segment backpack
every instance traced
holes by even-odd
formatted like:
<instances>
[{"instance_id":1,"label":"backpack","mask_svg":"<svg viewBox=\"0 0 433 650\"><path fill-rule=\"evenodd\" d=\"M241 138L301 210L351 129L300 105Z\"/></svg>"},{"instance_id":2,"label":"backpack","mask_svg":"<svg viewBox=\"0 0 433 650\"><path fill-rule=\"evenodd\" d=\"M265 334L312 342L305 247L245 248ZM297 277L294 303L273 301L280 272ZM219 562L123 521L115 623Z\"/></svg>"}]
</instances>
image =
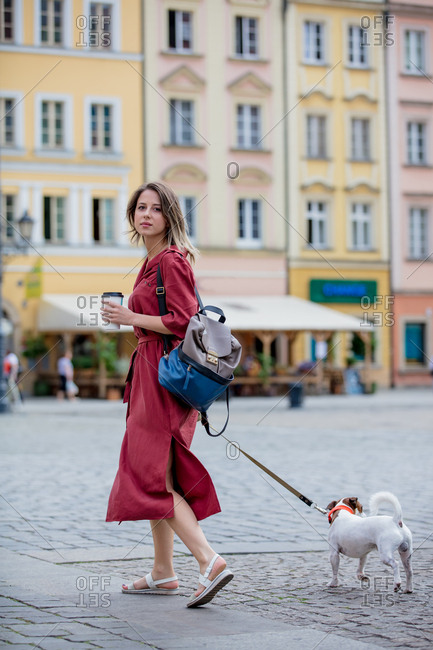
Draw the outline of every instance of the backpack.
<instances>
[{"instance_id":1,"label":"backpack","mask_svg":"<svg viewBox=\"0 0 433 650\"><path fill-rule=\"evenodd\" d=\"M226 429L229 418L229 393L228 388L234 377L234 371L240 361L242 349L238 340L231 334L231 330L225 323L226 319L222 310L214 306L204 306L196 288L195 290L200 309L190 320L183 341L168 354L168 336L164 336L164 354L159 363L158 373L159 383L179 399L200 412L201 422L210 436L221 435ZM207 411L213 402L221 396L226 391L227 418L222 430L216 434L210 433ZM156 289L161 317L167 313L164 287L160 269L158 264ZM207 311L219 315L218 321L208 315Z\"/></svg>"}]
</instances>

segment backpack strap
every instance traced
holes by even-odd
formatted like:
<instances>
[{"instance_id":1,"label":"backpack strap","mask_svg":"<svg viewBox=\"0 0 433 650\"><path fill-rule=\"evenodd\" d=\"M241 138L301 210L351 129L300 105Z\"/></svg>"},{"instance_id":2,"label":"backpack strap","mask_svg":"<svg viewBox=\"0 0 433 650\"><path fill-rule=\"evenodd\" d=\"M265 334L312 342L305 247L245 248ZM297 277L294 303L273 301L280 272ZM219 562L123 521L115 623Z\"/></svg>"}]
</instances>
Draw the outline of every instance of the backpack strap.
<instances>
[{"instance_id":1,"label":"backpack strap","mask_svg":"<svg viewBox=\"0 0 433 650\"><path fill-rule=\"evenodd\" d=\"M200 412L200 419L201 423L204 427L208 435L212 437L217 437L223 434L227 427L229 419L229 386L227 386L226 393L226 399L227 415L225 423L223 427L220 432L214 433L210 433L210 425L208 419L207 412Z\"/></svg>"},{"instance_id":2,"label":"backpack strap","mask_svg":"<svg viewBox=\"0 0 433 650\"><path fill-rule=\"evenodd\" d=\"M158 264L157 271L157 282L156 293L158 301L160 316L166 315L168 313L166 305L166 301L165 288L163 282L160 268L160 264ZM168 355L169 343L169 336L164 334L163 335L163 342L164 356Z\"/></svg>"}]
</instances>

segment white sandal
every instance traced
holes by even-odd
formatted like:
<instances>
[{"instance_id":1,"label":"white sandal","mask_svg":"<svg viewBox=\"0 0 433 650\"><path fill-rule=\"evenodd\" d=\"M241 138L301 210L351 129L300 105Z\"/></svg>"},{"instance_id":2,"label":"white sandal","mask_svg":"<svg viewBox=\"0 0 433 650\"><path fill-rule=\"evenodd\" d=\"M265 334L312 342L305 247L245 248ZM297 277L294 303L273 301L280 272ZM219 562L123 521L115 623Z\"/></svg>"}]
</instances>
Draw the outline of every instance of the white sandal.
<instances>
[{"instance_id":1,"label":"white sandal","mask_svg":"<svg viewBox=\"0 0 433 650\"><path fill-rule=\"evenodd\" d=\"M122 586L122 593L133 594L165 595L173 595L179 593L179 587L175 588L167 589L157 587L157 585L166 583L174 581L178 579L177 576L175 576L168 578L154 581L151 573L145 576L148 588L142 589L136 589L133 582L125 586Z\"/></svg>"},{"instance_id":2,"label":"white sandal","mask_svg":"<svg viewBox=\"0 0 433 650\"><path fill-rule=\"evenodd\" d=\"M205 572L204 575L200 574L199 577L199 583L206 588L197 596L193 595L187 605L187 607L196 607L207 603L211 601L219 590L231 581L234 576L230 570L225 569L218 574L212 581L208 579L215 562L220 556L215 554Z\"/></svg>"}]
</instances>

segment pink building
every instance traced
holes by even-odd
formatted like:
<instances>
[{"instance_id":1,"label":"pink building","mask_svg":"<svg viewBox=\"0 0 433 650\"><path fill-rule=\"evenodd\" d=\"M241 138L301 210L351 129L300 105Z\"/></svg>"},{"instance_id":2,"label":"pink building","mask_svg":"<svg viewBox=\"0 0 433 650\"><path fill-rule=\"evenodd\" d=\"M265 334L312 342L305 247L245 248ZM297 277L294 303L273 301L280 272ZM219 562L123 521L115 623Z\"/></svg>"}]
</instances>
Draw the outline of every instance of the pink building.
<instances>
[{"instance_id":1,"label":"pink building","mask_svg":"<svg viewBox=\"0 0 433 650\"><path fill-rule=\"evenodd\" d=\"M389 1L389 44L386 48L388 83L390 210L390 225L392 252L391 287L394 302L393 351L393 381L396 386L429 385L431 381L429 374L429 360L433 358L433 325L432 321L433 303L433 6L431 0Z\"/></svg>"}]
</instances>

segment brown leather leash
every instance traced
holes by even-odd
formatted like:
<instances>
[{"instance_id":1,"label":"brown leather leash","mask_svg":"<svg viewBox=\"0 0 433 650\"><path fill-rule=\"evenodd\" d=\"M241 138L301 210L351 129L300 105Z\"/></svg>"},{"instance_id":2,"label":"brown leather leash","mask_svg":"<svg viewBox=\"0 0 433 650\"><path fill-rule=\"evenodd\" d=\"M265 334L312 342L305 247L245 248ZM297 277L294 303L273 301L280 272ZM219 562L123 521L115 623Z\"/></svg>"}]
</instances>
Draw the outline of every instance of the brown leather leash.
<instances>
[{"instance_id":1,"label":"brown leather leash","mask_svg":"<svg viewBox=\"0 0 433 650\"><path fill-rule=\"evenodd\" d=\"M301 493L260 462L242 449L240 447L238 443L234 443L223 435L221 437L223 438L253 463L267 474L287 490L293 494L309 507L312 507L325 515L329 514L327 510L320 507L313 501Z\"/></svg>"}]
</instances>

